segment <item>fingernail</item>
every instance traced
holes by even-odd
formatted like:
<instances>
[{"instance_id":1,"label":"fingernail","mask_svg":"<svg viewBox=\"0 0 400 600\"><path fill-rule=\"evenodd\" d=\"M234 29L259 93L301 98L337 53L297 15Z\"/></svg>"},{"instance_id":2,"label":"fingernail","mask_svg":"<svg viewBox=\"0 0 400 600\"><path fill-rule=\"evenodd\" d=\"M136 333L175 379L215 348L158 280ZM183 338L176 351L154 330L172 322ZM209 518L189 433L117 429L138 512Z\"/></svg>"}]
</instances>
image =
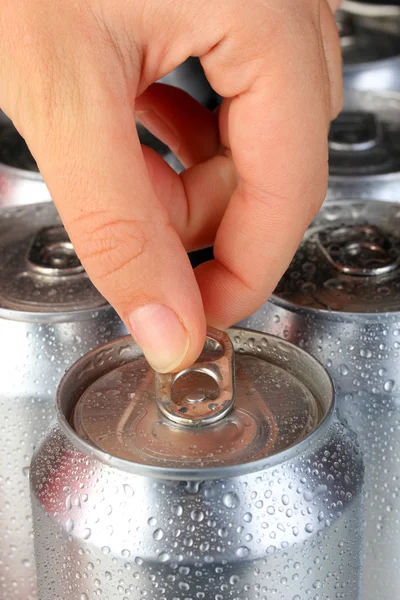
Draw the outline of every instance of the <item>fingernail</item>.
<instances>
[{"instance_id":1,"label":"fingernail","mask_svg":"<svg viewBox=\"0 0 400 600\"><path fill-rule=\"evenodd\" d=\"M154 136L158 138L173 151L177 150L179 143L178 137L172 129L158 114L151 110L136 111L136 117Z\"/></svg>"},{"instance_id":2,"label":"fingernail","mask_svg":"<svg viewBox=\"0 0 400 600\"><path fill-rule=\"evenodd\" d=\"M129 318L132 334L140 347L149 363L156 371L164 373L169 372L173 370L180 365L187 353L189 345L189 339L186 331L174 311L164 305L155 303L143 306L132 312Z\"/></svg>"}]
</instances>

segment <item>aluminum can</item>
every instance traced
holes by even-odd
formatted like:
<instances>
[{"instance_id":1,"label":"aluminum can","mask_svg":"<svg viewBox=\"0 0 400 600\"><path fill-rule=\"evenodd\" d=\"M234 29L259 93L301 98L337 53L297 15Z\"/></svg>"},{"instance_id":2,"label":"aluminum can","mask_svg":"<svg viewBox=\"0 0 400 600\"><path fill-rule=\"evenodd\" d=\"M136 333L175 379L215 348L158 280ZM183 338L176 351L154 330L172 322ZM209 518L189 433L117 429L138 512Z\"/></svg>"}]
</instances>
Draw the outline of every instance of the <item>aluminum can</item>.
<instances>
[{"instance_id":1,"label":"aluminum can","mask_svg":"<svg viewBox=\"0 0 400 600\"><path fill-rule=\"evenodd\" d=\"M358 435L366 466L365 545L363 600L392 600L400 595L400 574L398 566L400 558L400 426L400 206L394 203L349 201L324 205L308 231L291 265L268 303L245 323L286 339L306 349L326 366L332 377L339 395L337 407Z\"/></svg>"},{"instance_id":2,"label":"aluminum can","mask_svg":"<svg viewBox=\"0 0 400 600\"><path fill-rule=\"evenodd\" d=\"M362 460L354 436L337 416L330 379L317 361L285 341L252 331L232 329L227 333L210 330L205 348L195 366L174 376L154 376L131 337L114 341L86 355L71 368L60 385L57 398L58 424L50 430L35 454L31 470L31 491L34 519L36 556L41 600L75 600L129 598L156 598L162 600L303 600L307 598L359 600L360 595L362 528Z\"/></svg>"},{"instance_id":3,"label":"aluminum can","mask_svg":"<svg viewBox=\"0 0 400 600\"><path fill-rule=\"evenodd\" d=\"M380 24L363 21L356 17L347 13L339 12L336 19L340 36L343 64L343 80L345 88L378 91L400 91L400 39L399 35L400 30L399 23L392 19L389 27L387 20Z\"/></svg>"},{"instance_id":4,"label":"aluminum can","mask_svg":"<svg viewBox=\"0 0 400 600\"><path fill-rule=\"evenodd\" d=\"M54 396L59 381L67 368L86 351L126 332L120 320L90 282L83 269L61 224L53 203L23 206L0 210L0 346L0 404L2 451L0 455L0 598L10 600L28 600L36 598L36 580L28 476L33 449L55 415Z\"/></svg>"},{"instance_id":5,"label":"aluminum can","mask_svg":"<svg viewBox=\"0 0 400 600\"><path fill-rule=\"evenodd\" d=\"M351 198L382 200L396 202L400 201L400 94L393 92L362 92L355 90L345 90L344 99L344 109L337 119L332 123L329 138L329 166L330 172L327 199L332 200Z\"/></svg>"},{"instance_id":6,"label":"aluminum can","mask_svg":"<svg viewBox=\"0 0 400 600\"><path fill-rule=\"evenodd\" d=\"M0 115L0 208L4 207L37 203L51 200L50 194L38 170L36 163L29 150L25 142L12 123L2 112Z\"/></svg>"}]
</instances>

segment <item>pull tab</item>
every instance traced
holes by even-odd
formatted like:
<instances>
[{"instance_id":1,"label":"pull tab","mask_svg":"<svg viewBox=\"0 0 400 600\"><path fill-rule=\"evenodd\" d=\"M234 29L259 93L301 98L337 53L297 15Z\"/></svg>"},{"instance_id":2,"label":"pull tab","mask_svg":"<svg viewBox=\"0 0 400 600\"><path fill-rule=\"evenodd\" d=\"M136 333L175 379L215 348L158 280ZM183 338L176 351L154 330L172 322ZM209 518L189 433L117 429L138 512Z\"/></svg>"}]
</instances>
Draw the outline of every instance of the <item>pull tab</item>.
<instances>
[{"instance_id":1,"label":"pull tab","mask_svg":"<svg viewBox=\"0 0 400 600\"><path fill-rule=\"evenodd\" d=\"M327 229L318 233L316 237L317 246L327 260L339 271L347 275L371 277L389 273L398 267L400 261L399 252L387 235L376 227L367 225L355 225L333 229Z\"/></svg>"},{"instance_id":2,"label":"pull tab","mask_svg":"<svg viewBox=\"0 0 400 600\"><path fill-rule=\"evenodd\" d=\"M330 150L345 152L356 152L370 150L382 144L382 130L381 123L373 113L363 112L359 111L355 112L344 111L332 122L329 137L329 146Z\"/></svg>"},{"instance_id":3,"label":"pull tab","mask_svg":"<svg viewBox=\"0 0 400 600\"><path fill-rule=\"evenodd\" d=\"M84 269L79 260L63 226L55 226L40 230L35 237L29 250L27 256L27 262L29 269L41 275L50 276L67 276L85 273Z\"/></svg>"},{"instance_id":4,"label":"pull tab","mask_svg":"<svg viewBox=\"0 0 400 600\"><path fill-rule=\"evenodd\" d=\"M159 410L168 418L176 423L189 426L203 426L217 422L225 416L233 407L235 394L234 371L234 352L231 340L226 333L210 327L207 332L207 341L215 342L223 354L214 359L197 361L193 366L176 374L169 373L165 374L156 373L155 379L156 387L156 399ZM183 376L195 372L202 373L212 378L219 388L219 396L215 399L208 399L207 394L195 388L178 401L174 398L174 383Z\"/></svg>"}]
</instances>

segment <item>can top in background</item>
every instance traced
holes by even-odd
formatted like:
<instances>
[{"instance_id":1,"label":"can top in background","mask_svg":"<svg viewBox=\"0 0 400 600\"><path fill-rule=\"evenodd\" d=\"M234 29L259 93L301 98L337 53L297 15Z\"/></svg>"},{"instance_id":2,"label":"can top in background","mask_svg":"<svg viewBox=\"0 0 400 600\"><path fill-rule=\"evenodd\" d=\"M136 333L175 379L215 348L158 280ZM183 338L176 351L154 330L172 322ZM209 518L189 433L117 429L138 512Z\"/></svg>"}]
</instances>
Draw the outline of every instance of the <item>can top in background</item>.
<instances>
[{"instance_id":1,"label":"can top in background","mask_svg":"<svg viewBox=\"0 0 400 600\"><path fill-rule=\"evenodd\" d=\"M340 11L336 16L336 21L340 37L344 72L360 68L367 70L387 61L396 58L400 57L400 40L394 31L384 31L380 28L378 22L374 28L375 21L371 20L368 22L363 21L358 17ZM384 82L376 82L380 89Z\"/></svg>"},{"instance_id":2,"label":"can top in background","mask_svg":"<svg viewBox=\"0 0 400 600\"><path fill-rule=\"evenodd\" d=\"M300 247L287 271L277 286L272 299L273 303L282 303L313 311L329 311L332 316L336 313L340 313L339 319L344 319L347 313L353 319L356 313L361 313L364 320L370 315L375 319L381 314L392 313L400 313L400 206L392 203L347 201L340 203L328 203L324 205L306 234Z\"/></svg>"},{"instance_id":3,"label":"can top in background","mask_svg":"<svg viewBox=\"0 0 400 600\"><path fill-rule=\"evenodd\" d=\"M62 318L67 313L99 309L108 305L105 300L91 283L82 266L62 225L54 204L49 202L21 207L14 207L0 211L0 317L25 320L46 319L46 314L52 319Z\"/></svg>"},{"instance_id":4,"label":"can top in background","mask_svg":"<svg viewBox=\"0 0 400 600\"><path fill-rule=\"evenodd\" d=\"M328 198L333 199L341 199L347 196L353 198L366 198L396 202L400 200L400 94L393 92L366 92L355 90L345 90L344 99L344 109L332 124L329 136L329 168L330 172Z\"/></svg>"},{"instance_id":5,"label":"can top in background","mask_svg":"<svg viewBox=\"0 0 400 600\"><path fill-rule=\"evenodd\" d=\"M58 395L59 422L65 433L80 450L116 467L138 474L177 479L215 479L259 470L288 459L290 455L298 455L327 424L333 409L333 391L329 376L320 364L302 350L276 338L248 330L230 330L234 350L228 358L226 350L231 343L228 334L212 330L202 355L194 366L176 376L158 376L156 393L154 373L131 338L122 338L86 355L71 368L60 384Z\"/></svg>"}]
</instances>

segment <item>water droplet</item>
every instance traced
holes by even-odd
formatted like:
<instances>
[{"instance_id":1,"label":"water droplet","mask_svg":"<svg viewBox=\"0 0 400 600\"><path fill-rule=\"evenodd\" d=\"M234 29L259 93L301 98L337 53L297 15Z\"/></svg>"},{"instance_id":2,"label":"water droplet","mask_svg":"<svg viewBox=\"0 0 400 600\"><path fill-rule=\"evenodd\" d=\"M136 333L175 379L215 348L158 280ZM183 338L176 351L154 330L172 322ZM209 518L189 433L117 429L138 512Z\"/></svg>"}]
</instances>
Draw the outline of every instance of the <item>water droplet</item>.
<instances>
[{"instance_id":1,"label":"water droplet","mask_svg":"<svg viewBox=\"0 0 400 600\"><path fill-rule=\"evenodd\" d=\"M385 382L384 386L384 390L389 393L392 392L395 386L395 381L393 380L389 380Z\"/></svg>"},{"instance_id":2,"label":"water droplet","mask_svg":"<svg viewBox=\"0 0 400 600\"><path fill-rule=\"evenodd\" d=\"M128 497L132 497L134 495L134 491L131 486L127 484L123 484L123 488L124 492Z\"/></svg>"},{"instance_id":3,"label":"water droplet","mask_svg":"<svg viewBox=\"0 0 400 600\"><path fill-rule=\"evenodd\" d=\"M198 510L193 510L191 513L191 519L196 522L200 522L204 520L204 514L202 511Z\"/></svg>"},{"instance_id":4,"label":"water droplet","mask_svg":"<svg viewBox=\"0 0 400 600\"><path fill-rule=\"evenodd\" d=\"M252 518L252 514L248 512L244 514L243 519L244 521L249 523L251 522L253 517Z\"/></svg>"},{"instance_id":5,"label":"water droplet","mask_svg":"<svg viewBox=\"0 0 400 600\"><path fill-rule=\"evenodd\" d=\"M71 533L73 531L74 527L74 523L72 519L68 519L65 525L65 526L67 533Z\"/></svg>"},{"instance_id":6,"label":"water droplet","mask_svg":"<svg viewBox=\"0 0 400 600\"><path fill-rule=\"evenodd\" d=\"M249 548L245 546L240 546L236 551L236 555L240 558L245 558L249 556L250 552Z\"/></svg>"},{"instance_id":7,"label":"water droplet","mask_svg":"<svg viewBox=\"0 0 400 600\"><path fill-rule=\"evenodd\" d=\"M223 502L226 507L230 509L236 509L240 502L238 497L235 493L231 492L225 494L223 498Z\"/></svg>"},{"instance_id":8,"label":"water droplet","mask_svg":"<svg viewBox=\"0 0 400 600\"><path fill-rule=\"evenodd\" d=\"M163 552L159 554L158 557L160 561L160 562L164 563L170 560L170 555L167 553L165 552Z\"/></svg>"},{"instance_id":9,"label":"water droplet","mask_svg":"<svg viewBox=\"0 0 400 600\"><path fill-rule=\"evenodd\" d=\"M342 363L339 367L339 373L343 376L349 375L348 374L349 371L347 365L343 364Z\"/></svg>"},{"instance_id":10,"label":"water droplet","mask_svg":"<svg viewBox=\"0 0 400 600\"><path fill-rule=\"evenodd\" d=\"M183 508L181 505L177 504L173 505L172 505L171 509L174 515L179 516L181 516L183 513Z\"/></svg>"},{"instance_id":11,"label":"water droplet","mask_svg":"<svg viewBox=\"0 0 400 600\"><path fill-rule=\"evenodd\" d=\"M163 530L160 527L153 532L153 536L154 540L159 541L163 538L164 534Z\"/></svg>"}]
</instances>

